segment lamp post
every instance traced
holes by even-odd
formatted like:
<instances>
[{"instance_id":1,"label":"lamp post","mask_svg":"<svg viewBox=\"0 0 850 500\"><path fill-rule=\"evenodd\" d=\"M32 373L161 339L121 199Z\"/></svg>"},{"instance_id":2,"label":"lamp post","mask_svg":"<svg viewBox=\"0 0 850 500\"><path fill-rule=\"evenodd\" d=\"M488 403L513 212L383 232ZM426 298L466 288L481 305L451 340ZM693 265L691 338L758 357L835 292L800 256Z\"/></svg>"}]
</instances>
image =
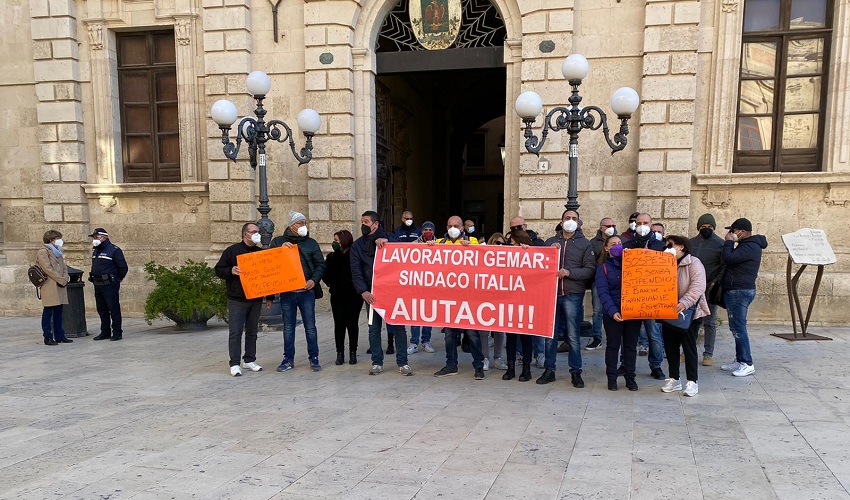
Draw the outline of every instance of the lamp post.
<instances>
[{"instance_id":1,"label":"lamp post","mask_svg":"<svg viewBox=\"0 0 850 500\"><path fill-rule=\"evenodd\" d=\"M238 115L236 106L228 100L220 100L214 103L211 109L211 116L221 130L224 156L235 162L242 142L247 142L251 169L258 169L259 181L259 205L257 209L261 215L257 223L261 234L263 247L268 247L274 230L274 223L267 217L271 209L268 198L266 163L266 142L272 140L282 143L288 142L294 156L300 165L308 163L312 160L312 138L320 128L321 120L319 114L314 109L304 109L298 114L297 124L306 138L305 146L297 152L292 130L285 122L278 120L265 121L266 111L263 106L263 101L271 87L270 79L263 71L252 71L246 79L246 87L256 101L257 107L254 111L256 118L244 117L237 126L235 145L229 138L229 132Z\"/></svg>"},{"instance_id":2,"label":"lamp post","mask_svg":"<svg viewBox=\"0 0 850 500\"><path fill-rule=\"evenodd\" d=\"M589 71L588 59L579 54L572 54L566 58L562 66L562 73L572 88L568 107L559 106L551 110L546 116L540 139L532 133L532 126L543 107L542 98L532 90L522 93L516 100L515 108L525 125L525 144L526 150L539 156L550 129L554 132L566 129L570 136L569 147L569 175L568 200L565 206L569 211L579 209L577 182L578 160L578 142L579 134L583 129L598 130L601 126L606 141L612 151L612 155L626 147L629 130L628 121L639 105L640 101L636 91L628 87L623 87L616 90L611 99L611 107L620 121L620 129L611 140L606 114L601 108L594 106L580 107L582 98L579 94L579 87Z\"/></svg>"}]
</instances>

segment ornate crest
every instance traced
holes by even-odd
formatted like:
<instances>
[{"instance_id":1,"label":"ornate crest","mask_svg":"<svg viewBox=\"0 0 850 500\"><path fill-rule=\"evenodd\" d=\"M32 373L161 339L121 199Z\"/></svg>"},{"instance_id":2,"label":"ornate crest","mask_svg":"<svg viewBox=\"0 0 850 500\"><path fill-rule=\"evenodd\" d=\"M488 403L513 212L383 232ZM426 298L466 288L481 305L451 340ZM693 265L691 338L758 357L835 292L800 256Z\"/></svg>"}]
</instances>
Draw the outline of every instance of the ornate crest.
<instances>
[{"instance_id":1,"label":"ornate crest","mask_svg":"<svg viewBox=\"0 0 850 500\"><path fill-rule=\"evenodd\" d=\"M448 48L456 41L459 32L461 21L461 0L409 0L409 4L411 25L418 41L423 47L429 50L439 50Z\"/></svg>"}]
</instances>

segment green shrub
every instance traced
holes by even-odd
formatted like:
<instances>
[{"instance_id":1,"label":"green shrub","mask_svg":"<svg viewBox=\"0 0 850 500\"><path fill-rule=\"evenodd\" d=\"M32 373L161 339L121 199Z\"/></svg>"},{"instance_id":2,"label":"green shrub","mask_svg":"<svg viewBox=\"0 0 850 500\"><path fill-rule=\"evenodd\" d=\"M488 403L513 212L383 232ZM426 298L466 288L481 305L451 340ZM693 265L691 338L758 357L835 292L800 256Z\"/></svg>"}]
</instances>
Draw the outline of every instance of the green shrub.
<instances>
[{"instance_id":1,"label":"green shrub","mask_svg":"<svg viewBox=\"0 0 850 500\"><path fill-rule=\"evenodd\" d=\"M145 301L145 319L149 325L154 318L164 318L166 310L187 322L200 313L210 317L217 316L227 321L227 303L225 282L218 277L212 268L203 263L189 259L183 266L166 267L149 261L144 267L148 280L155 282L156 286Z\"/></svg>"}]
</instances>

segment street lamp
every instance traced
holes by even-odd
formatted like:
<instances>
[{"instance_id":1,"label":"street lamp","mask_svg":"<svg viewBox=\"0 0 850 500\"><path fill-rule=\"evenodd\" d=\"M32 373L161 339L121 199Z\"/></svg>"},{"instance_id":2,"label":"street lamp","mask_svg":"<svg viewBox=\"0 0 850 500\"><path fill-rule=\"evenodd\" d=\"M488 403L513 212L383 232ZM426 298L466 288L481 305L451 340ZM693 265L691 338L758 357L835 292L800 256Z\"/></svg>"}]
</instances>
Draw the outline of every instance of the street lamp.
<instances>
[{"instance_id":1,"label":"street lamp","mask_svg":"<svg viewBox=\"0 0 850 500\"><path fill-rule=\"evenodd\" d=\"M616 90L611 99L611 107L621 123L619 132L615 133L612 141L609 132L606 114L597 106L580 107L582 98L579 94L579 87L589 71L588 59L579 54L572 54L566 58L562 66L562 73L572 88L572 94L569 98L569 107L555 107L546 116L542 133L539 139L532 132L532 126L543 107L542 98L532 90L523 93L516 99L515 110L525 124L525 146L527 151L539 155L548 135L549 130L556 131L566 129L570 135L569 154L569 177L568 200L565 206L569 211L579 209L577 183L578 157L578 136L583 129L598 130L601 126L606 141L613 153L625 148L629 131L628 121L639 105L640 101L636 91L628 87L623 87Z\"/></svg>"},{"instance_id":2,"label":"street lamp","mask_svg":"<svg viewBox=\"0 0 850 500\"><path fill-rule=\"evenodd\" d=\"M288 142L294 156L300 165L308 163L312 160L312 138L321 126L321 118L314 109L304 109L298 114L297 124L306 138L306 145L297 152L292 130L285 122L279 120L263 121L267 112L263 107L263 102L272 85L268 75L260 71L252 71L246 79L246 87L258 104L254 112L256 118L246 117L239 122L236 133L236 144L230 141L229 132L238 115L236 106L228 100L220 100L214 103L211 109L211 116L221 129L224 155L235 162L243 139L247 143L251 168L256 169L259 165L259 205L257 209L262 215L257 223L262 237L262 245L267 248L274 230L274 223L267 217L271 209L268 198L265 146L267 141L272 140L282 143Z\"/></svg>"}]
</instances>

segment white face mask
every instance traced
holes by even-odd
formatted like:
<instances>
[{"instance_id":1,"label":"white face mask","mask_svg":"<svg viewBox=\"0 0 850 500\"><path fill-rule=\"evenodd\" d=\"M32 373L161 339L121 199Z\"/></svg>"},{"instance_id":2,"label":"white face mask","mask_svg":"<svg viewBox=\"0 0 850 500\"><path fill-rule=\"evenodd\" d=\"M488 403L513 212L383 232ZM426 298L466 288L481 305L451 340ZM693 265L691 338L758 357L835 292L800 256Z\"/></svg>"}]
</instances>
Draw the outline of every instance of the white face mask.
<instances>
[{"instance_id":1,"label":"white face mask","mask_svg":"<svg viewBox=\"0 0 850 500\"><path fill-rule=\"evenodd\" d=\"M614 235L615 233L615 228L611 227L605 229L604 234L609 237Z\"/></svg>"},{"instance_id":2,"label":"white face mask","mask_svg":"<svg viewBox=\"0 0 850 500\"><path fill-rule=\"evenodd\" d=\"M260 233L253 233L251 236L251 241L255 244L260 244L262 239L262 237Z\"/></svg>"},{"instance_id":3,"label":"white face mask","mask_svg":"<svg viewBox=\"0 0 850 500\"><path fill-rule=\"evenodd\" d=\"M651 228L647 225L640 225L642 226L638 226L635 230L636 234L642 237L646 236L651 232Z\"/></svg>"},{"instance_id":4,"label":"white face mask","mask_svg":"<svg viewBox=\"0 0 850 500\"><path fill-rule=\"evenodd\" d=\"M732 240L733 242L737 242L739 241L739 237L737 233L732 233Z\"/></svg>"},{"instance_id":5,"label":"white face mask","mask_svg":"<svg viewBox=\"0 0 850 500\"><path fill-rule=\"evenodd\" d=\"M467 233L469 234L473 234L475 231L475 226L471 226L467 229Z\"/></svg>"},{"instance_id":6,"label":"white face mask","mask_svg":"<svg viewBox=\"0 0 850 500\"><path fill-rule=\"evenodd\" d=\"M411 219L407 219L409 220L405 220L404 223L408 227L413 225L413 220Z\"/></svg>"},{"instance_id":7,"label":"white face mask","mask_svg":"<svg viewBox=\"0 0 850 500\"><path fill-rule=\"evenodd\" d=\"M674 248L667 248L663 251L666 253L669 253L675 256L677 256L678 251Z\"/></svg>"},{"instance_id":8,"label":"white face mask","mask_svg":"<svg viewBox=\"0 0 850 500\"><path fill-rule=\"evenodd\" d=\"M452 227L448 229L448 234L451 239L455 239L459 237L461 233L460 229L459 229L455 227Z\"/></svg>"},{"instance_id":9,"label":"white face mask","mask_svg":"<svg viewBox=\"0 0 850 500\"><path fill-rule=\"evenodd\" d=\"M101 243L102 242L98 239L93 239L92 242L93 247L98 247Z\"/></svg>"},{"instance_id":10,"label":"white face mask","mask_svg":"<svg viewBox=\"0 0 850 500\"><path fill-rule=\"evenodd\" d=\"M562 223L562 227L565 232L571 233L575 232L578 226L576 221L571 220L567 220Z\"/></svg>"},{"instance_id":11,"label":"white face mask","mask_svg":"<svg viewBox=\"0 0 850 500\"><path fill-rule=\"evenodd\" d=\"M660 232L656 232L654 233L656 240L661 241L663 238L662 233Z\"/></svg>"},{"instance_id":12,"label":"white face mask","mask_svg":"<svg viewBox=\"0 0 850 500\"><path fill-rule=\"evenodd\" d=\"M60 238L61 239L56 239L53 244L55 244L53 245L60 248L62 247L64 243L62 239Z\"/></svg>"},{"instance_id":13,"label":"white face mask","mask_svg":"<svg viewBox=\"0 0 850 500\"><path fill-rule=\"evenodd\" d=\"M307 226L302 226L297 229L297 234L302 237L303 237L307 236L308 232L308 230Z\"/></svg>"},{"instance_id":14,"label":"white face mask","mask_svg":"<svg viewBox=\"0 0 850 500\"><path fill-rule=\"evenodd\" d=\"M634 221L629 223L629 229L633 231L635 231L636 227L636 221L635 223Z\"/></svg>"}]
</instances>

